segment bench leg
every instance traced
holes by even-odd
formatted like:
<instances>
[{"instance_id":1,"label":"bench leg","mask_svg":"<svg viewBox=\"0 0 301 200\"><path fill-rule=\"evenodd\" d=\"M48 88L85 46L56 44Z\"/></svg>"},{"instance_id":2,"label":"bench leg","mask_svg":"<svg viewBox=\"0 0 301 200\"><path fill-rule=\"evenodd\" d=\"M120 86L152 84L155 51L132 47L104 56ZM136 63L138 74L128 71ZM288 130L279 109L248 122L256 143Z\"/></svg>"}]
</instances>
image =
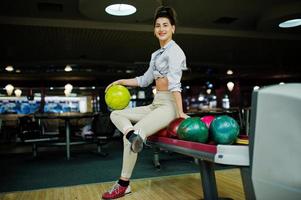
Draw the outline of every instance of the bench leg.
<instances>
[{"instance_id":1,"label":"bench leg","mask_svg":"<svg viewBox=\"0 0 301 200\"><path fill-rule=\"evenodd\" d=\"M153 163L154 165L157 170L160 170L161 169L159 160L159 156L160 148L156 147L154 148Z\"/></svg>"},{"instance_id":2,"label":"bench leg","mask_svg":"<svg viewBox=\"0 0 301 200\"><path fill-rule=\"evenodd\" d=\"M204 198L206 200L218 200L218 196L216 184L215 175L214 170L213 163L203 160L199 159L199 164L201 177L203 190Z\"/></svg>"},{"instance_id":3,"label":"bench leg","mask_svg":"<svg viewBox=\"0 0 301 200\"><path fill-rule=\"evenodd\" d=\"M218 195L216 182L215 175L214 167L214 163L204 160L199 159L198 161L199 161L200 172L202 181L203 192L204 196L204 200L233 200L232 198L228 198L224 197L219 198Z\"/></svg>"},{"instance_id":4,"label":"bench leg","mask_svg":"<svg viewBox=\"0 0 301 200\"><path fill-rule=\"evenodd\" d=\"M252 200L256 199L254 190L251 178L251 174L250 170L251 171L250 167L241 167L240 169L242 180L245 196L246 200Z\"/></svg>"},{"instance_id":5,"label":"bench leg","mask_svg":"<svg viewBox=\"0 0 301 200\"><path fill-rule=\"evenodd\" d=\"M36 143L32 143L32 147L33 157L36 158L37 156L37 148L38 148Z\"/></svg>"}]
</instances>

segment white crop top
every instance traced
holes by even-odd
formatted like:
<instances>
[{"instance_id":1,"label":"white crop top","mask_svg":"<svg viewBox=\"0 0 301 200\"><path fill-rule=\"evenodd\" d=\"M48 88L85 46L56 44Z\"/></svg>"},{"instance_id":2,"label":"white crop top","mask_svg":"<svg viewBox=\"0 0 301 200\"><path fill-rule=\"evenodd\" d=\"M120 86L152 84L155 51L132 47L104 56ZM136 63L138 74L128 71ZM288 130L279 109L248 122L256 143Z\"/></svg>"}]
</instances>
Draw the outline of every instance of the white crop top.
<instances>
[{"instance_id":1,"label":"white crop top","mask_svg":"<svg viewBox=\"0 0 301 200\"><path fill-rule=\"evenodd\" d=\"M156 79L164 77L167 77L169 83L168 88L169 91L181 91L181 84L182 70L187 70L186 63L186 57L184 53L180 47L172 40L162 48L152 53L150 62L148 70L141 76L137 77L136 78L140 87L146 87L152 83Z\"/></svg>"}]
</instances>

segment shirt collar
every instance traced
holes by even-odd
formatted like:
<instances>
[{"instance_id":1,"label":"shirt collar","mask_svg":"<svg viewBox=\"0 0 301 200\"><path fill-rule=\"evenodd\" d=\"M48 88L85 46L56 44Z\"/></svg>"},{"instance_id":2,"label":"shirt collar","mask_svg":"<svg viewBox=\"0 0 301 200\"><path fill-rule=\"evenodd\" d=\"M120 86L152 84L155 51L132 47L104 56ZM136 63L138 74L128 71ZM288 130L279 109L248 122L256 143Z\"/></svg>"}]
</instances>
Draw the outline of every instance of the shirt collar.
<instances>
[{"instance_id":1,"label":"shirt collar","mask_svg":"<svg viewBox=\"0 0 301 200\"><path fill-rule=\"evenodd\" d=\"M165 46L161 48L163 51L168 48L175 43L174 40L170 40Z\"/></svg>"}]
</instances>

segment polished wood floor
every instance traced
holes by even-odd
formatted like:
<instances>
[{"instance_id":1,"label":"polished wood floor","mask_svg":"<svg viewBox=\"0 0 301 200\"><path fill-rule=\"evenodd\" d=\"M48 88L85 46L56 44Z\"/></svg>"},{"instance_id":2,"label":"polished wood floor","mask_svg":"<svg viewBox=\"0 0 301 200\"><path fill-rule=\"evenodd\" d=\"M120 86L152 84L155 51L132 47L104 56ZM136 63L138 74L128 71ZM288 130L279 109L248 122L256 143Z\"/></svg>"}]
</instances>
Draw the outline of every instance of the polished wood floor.
<instances>
[{"instance_id":1,"label":"polished wood floor","mask_svg":"<svg viewBox=\"0 0 301 200\"><path fill-rule=\"evenodd\" d=\"M200 180L200 176L197 172L192 174L189 174L176 176L160 177L153 178L132 180L131 184L132 188L132 193L120 199L121 200L199 200L203 197L203 193ZM89 184L69 187L53 188L20 192L17 192L0 194L0 200L99 200L102 193L108 189L113 183L109 182L110 183ZM220 170L216 172L216 178L219 196L231 198L237 200L241 200L245 199L239 169L230 169L226 170Z\"/></svg>"}]
</instances>

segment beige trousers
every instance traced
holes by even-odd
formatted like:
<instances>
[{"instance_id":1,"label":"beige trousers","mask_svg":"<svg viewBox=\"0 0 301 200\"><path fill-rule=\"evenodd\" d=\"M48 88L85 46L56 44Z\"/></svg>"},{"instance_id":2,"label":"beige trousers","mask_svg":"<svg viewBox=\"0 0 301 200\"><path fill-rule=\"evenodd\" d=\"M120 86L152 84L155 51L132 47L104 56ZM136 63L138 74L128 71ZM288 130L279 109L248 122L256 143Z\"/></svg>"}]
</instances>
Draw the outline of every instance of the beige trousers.
<instances>
[{"instance_id":1,"label":"beige trousers","mask_svg":"<svg viewBox=\"0 0 301 200\"><path fill-rule=\"evenodd\" d=\"M140 136L145 140L149 136L155 133L159 130L167 126L172 120L176 118L177 114L177 109L174 97L171 92L167 91L158 91L154 98L153 103L147 106L143 106L139 107L113 111L110 116L112 121L117 128L124 134L127 130L132 129L140 131ZM130 148L131 144L124 136L123 139L124 144L123 161L121 176L125 178L130 178L136 162L137 158L137 153L132 152Z\"/></svg>"}]
</instances>

